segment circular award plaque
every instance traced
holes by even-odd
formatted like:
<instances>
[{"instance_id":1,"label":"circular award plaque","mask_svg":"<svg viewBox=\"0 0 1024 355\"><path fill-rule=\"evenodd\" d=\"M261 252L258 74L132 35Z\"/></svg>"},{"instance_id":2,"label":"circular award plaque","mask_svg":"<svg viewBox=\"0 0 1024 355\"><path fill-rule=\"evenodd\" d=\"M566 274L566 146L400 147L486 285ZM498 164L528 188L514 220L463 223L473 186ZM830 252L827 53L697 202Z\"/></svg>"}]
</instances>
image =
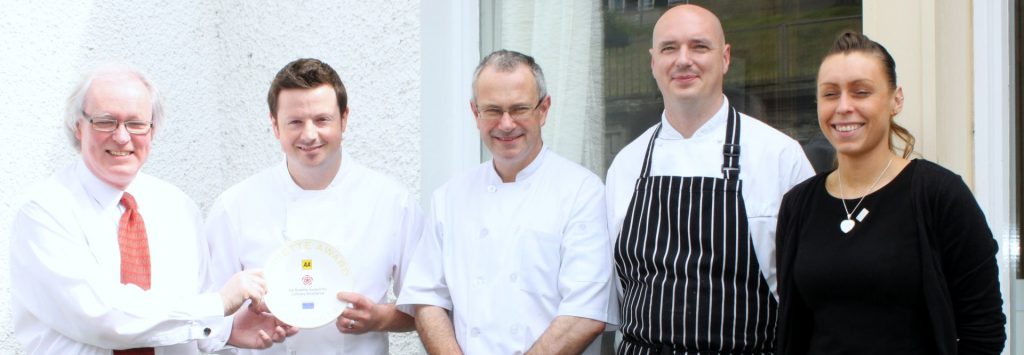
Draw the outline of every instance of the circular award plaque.
<instances>
[{"instance_id":1,"label":"circular award plaque","mask_svg":"<svg viewBox=\"0 0 1024 355\"><path fill-rule=\"evenodd\" d=\"M265 297L265 301L270 312L282 322L301 328L316 328L335 320L346 307L345 303L337 299L337 292L352 289L353 284L348 265L344 257L336 248L322 241L310 239L291 240L272 253L264 267L264 275L268 291Z\"/></svg>"}]
</instances>

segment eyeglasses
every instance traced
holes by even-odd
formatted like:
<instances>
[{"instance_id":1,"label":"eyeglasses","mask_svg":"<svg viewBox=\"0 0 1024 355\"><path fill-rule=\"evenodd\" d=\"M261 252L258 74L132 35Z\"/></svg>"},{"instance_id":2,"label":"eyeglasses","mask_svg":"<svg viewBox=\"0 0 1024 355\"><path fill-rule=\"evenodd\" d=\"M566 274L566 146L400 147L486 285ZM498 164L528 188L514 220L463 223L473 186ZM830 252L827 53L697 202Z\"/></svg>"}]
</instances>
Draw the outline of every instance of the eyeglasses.
<instances>
[{"instance_id":1,"label":"eyeglasses","mask_svg":"<svg viewBox=\"0 0 1024 355\"><path fill-rule=\"evenodd\" d=\"M94 130L102 132L114 132L122 123L122 121L108 117L91 117L83 111L82 112L83 116L91 125ZM128 133L136 135L141 135L149 133L152 127L153 123L149 121L128 120L130 121L123 121L123 124Z\"/></svg>"},{"instance_id":2,"label":"eyeglasses","mask_svg":"<svg viewBox=\"0 0 1024 355\"><path fill-rule=\"evenodd\" d=\"M535 106L531 107L524 105L520 105L514 106L506 110L496 107L488 107L479 111L479 117L484 120L492 121L499 120L503 117L505 113L508 113L512 120L519 121L527 119L532 111L538 108L545 98L541 98Z\"/></svg>"}]
</instances>

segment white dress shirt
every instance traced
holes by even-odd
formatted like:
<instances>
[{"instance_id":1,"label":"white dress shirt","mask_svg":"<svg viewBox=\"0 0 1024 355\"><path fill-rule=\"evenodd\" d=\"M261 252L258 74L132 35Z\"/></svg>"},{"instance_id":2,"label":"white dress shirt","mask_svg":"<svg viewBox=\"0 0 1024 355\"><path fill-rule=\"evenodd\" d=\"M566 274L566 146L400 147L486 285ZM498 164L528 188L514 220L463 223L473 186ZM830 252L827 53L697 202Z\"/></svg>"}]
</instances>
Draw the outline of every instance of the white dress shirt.
<instances>
[{"instance_id":1,"label":"white dress shirt","mask_svg":"<svg viewBox=\"0 0 1024 355\"><path fill-rule=\"evenodd\" d=\"M515 182L504 184L489 161L449 181L434 193L431 212L399 302L404 305L432 305L451 310L457 341L466 354L515 354L527 351L557 316L574 316L606 322L617 320L617 314L608 314L612 272L611 253L603 208L603 188L598 176L542 147L536 159L517 175ZM586 353L596 354L599 345L594 341Z\"/></svg>"},{"instance_id":2,"label":"white dress shirt","mask_svg":"<svg viewBox=\"0 0 1024 355\"><path fill-rule=\"evenodd\" d=\"M389 290L397 294L403 282L407 262L421 234L422 218L418 204L398 181L369 169L345 154L339 172L325 190L304 190L293 181L283 162L254 175L225 191L211 208L206 224L215 280L223 280L240 270L263 267L269 256L289 239L316 239L329 243L338 249L349 265L355 289L346 291L360 293L376 303L387 303ZM240 350L244 353L273 354L388 354L388 333L374 332L357 335L341 334L332 322L318 328L301 330L283 343L262 351ZM410 309L400 308L403 312L411 313Z\"/></svg>"},{"instance_id":3,"label":"white dress shirt","mask_svg":"<svg viewBox=\"0 0 1024 355\"><path fill-rule=\"evenodd\" d=\"M756 119L741 113L740 138L740 179L754 250L763 274L777 300L777 289L775 251L775 233L777 216L782 197L791 187L814 175L814 171L797 141ZM689 138L685 138L671 126L663 112L661 120L662 128L654 144L651 167L651 176L701 176L722 178L723 149L729 104L727 97L718 111ZM613 245L618 237L641 170L646 149L655 128L653 126L618 152L608 171L606 181L606 197L609 231Z\"/></svg>"},{"instance_id":4,"label":"white dress shirt","mask_svg":"<svg viewBox=\"0 0 1024 355\"><path fill-rule=\"evenodd\" d=\"M90 172L82 161L63 169L31 190L28 201L18 212L12 229L11 244L11 283L15 335L29 354L111 354L113 349L156 347L156 354L198 354L198 347L207 352L222 347L230 333L231 319L223 316L223 303L208 276L208 253L201 233L201 215L193 201L177 188L163 181L140 172L126 190L134 196L145 224L151 256L151 289L147 291L135 286L120 283L120 251L118 241L118 224L123 210L119 203L123 193L101 181Z\"/></svg>"}]
</instances>

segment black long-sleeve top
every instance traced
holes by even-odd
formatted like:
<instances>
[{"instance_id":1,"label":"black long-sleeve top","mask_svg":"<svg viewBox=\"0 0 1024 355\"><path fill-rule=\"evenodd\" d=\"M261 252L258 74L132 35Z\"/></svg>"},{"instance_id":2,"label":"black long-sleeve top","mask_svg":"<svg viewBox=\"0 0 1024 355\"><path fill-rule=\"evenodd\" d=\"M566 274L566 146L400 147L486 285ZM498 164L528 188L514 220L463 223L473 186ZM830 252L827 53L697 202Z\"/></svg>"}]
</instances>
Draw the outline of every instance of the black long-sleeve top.
<instances>
[{"instance_id":1,"label":"black long-sleeve top","mask_svg":"<svg viewBox=\"0 0 1024 355\"><path fill-rule=\"evenodd\" d=\"M915 160L909 187L913 219L906 222L915 224L920 268L923 303L938 354L1000 354L1005 344L1005 317L1003 313L996 259L997 246L981 210L970 191L959 176L940 166L924 160ZM776 348L779 354L788 355L807 354L808 340L814 329L813 316L806 305L797 297L793 273L795 260L801 244L800 233L806 227L808 211L819 207L812 203L812 188L823 188L828 173L822 173L794 187L784 196L779 215L777 233L780 309Z\"/></svg>"}]
</instances>

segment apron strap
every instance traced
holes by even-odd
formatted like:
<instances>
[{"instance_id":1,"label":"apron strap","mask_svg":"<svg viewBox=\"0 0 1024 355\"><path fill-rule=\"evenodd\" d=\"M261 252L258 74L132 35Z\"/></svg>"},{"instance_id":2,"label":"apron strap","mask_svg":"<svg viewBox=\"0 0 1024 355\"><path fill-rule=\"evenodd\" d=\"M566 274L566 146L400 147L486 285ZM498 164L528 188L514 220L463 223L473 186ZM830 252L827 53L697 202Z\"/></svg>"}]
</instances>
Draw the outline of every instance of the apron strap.
<instances>
[{"instance_id":1,"label":"apron strap","mask_svg":"<svg viewBox=\"0 0 1024 355\"><path fill-rule=\"evenodd\" d=\"M730 106L728 115L725 141L723 145L723 157L722 172L726 181L733 181L738 180L740 169L739 163L740 149L739 139L740 135L740 118L739 114L734 107Z\"/></svg>"},{"instance_id":2,"label":"apron strap","mask_svg":"<svg viewBox=\"0 0 1024 355\"><path fill-rule=\"evenodd\" d=\"M640 176L640 179L644 179L650 176L652 157L653 153L653 149L655 145L655 141L659 135L662 125L660 122L657 127L653 133L648 144L643 163ZM641 180L637 179L638 183Z\"/></svg>"}]
</instances>

